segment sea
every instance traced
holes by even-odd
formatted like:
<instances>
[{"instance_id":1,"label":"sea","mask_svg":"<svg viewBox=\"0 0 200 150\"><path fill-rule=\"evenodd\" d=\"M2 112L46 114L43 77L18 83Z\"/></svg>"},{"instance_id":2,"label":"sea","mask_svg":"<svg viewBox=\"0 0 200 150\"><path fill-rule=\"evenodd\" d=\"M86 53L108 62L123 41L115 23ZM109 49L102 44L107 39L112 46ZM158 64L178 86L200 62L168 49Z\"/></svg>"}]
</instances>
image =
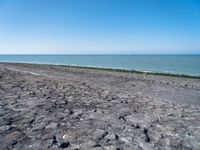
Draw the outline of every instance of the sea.
<instances>
[{"instance_id":1,"label":"sea","mask_svg":"<svg viewBox=\"0 0 200 150\"><path fill-rule=\"evenodd\" d=\"M200 76L200 55L0 55L0 62L11 62L26 63L43 64L66 65L76 66L91 67L105 68L120 69L135 71L163 73L177 74L195 76Z\"/></svg>"}]
</instances>

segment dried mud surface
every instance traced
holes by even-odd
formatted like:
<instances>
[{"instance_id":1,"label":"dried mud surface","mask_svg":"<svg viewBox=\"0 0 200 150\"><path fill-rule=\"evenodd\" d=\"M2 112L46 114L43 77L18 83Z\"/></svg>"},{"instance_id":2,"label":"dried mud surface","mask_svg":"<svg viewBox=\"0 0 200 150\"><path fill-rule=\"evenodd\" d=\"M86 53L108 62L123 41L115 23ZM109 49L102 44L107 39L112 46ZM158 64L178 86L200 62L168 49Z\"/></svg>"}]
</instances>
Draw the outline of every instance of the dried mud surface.
<instances>
[{"instance_id":1,"label":"dried mud surface","mask_svg":"<svg viewBox=\"0 0 200 150\"><path fill-rule=\"evenodd\" d=\"M149 150L153 149L158 150L172 150L183 149L187 150L200 149L200 79L192 79L152 75L136 74L88 69L80 69L71 67L67 67L40 65L22 64L0 63L0 149L5 150L11 149L18 150L44 150L48 149L53 150L61 149L72 150Z\"/></svg>"}]
</instances>

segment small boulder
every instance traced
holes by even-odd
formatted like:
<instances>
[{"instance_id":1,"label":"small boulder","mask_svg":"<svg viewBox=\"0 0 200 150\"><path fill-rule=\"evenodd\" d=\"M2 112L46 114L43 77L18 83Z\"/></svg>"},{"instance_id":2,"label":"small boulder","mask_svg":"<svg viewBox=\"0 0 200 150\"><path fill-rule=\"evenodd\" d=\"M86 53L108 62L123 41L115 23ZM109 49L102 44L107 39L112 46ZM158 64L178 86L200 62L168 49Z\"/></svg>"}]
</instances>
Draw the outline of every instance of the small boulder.
<instances>
[{"instance_id":1,"label":"small boulder","mask_svg":"<svg viewBox=\"0 0 200 150\"><path fill-rule=\"evenodd\" d=\"M105 137L108 139L112 141L117 140L119 138L118 135L117 135L113 133L109 134Z\"/></svg>"},{"instance_id":2,"label":"small boulder","mask_svg":"<svg viewBox=\"0 0 200 150\"><path fill-rule=\"evenodd\" d=\"M81 149L85 150L89 149L98 145L95 141L89 140L91 141L86 142L81 145Z\"/></svg>"},{"instance_id":3,"label":"small boulder","mask_svg":"<svg viewBox=\"0 0 200 150\"><path fill-rule=\"evenodd\" d=\"M44 128L48 129L52 128L50 129L54 128L57 128L58 127L58 123L52 122L49 124Z\"/></svg>"},{"instance_id":4,"label":"small boulder","mask_svg":"<svg viewBox=\"0 0 200 150\"><path fill-rule=\"evenodd\" d=\"M94 134L94 139L97 141L99 141L103 139L103 138L109 133L104 130L99 129L95 131Z\"/></svg>"}]
</instances>

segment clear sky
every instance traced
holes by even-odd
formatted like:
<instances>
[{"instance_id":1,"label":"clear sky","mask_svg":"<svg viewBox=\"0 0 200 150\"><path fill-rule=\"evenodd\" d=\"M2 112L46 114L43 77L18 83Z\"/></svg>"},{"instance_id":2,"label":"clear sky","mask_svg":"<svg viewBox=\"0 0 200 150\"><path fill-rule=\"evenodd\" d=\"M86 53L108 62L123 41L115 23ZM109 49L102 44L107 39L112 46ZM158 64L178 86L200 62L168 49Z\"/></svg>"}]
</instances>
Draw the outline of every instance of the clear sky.
<instances>
[{"instance_id":1,"label":"clear sky","mask_svg":"<svg viewBox=\"0 0 200 150\"><path fill-rule=\"evenodd\" d=\"M48 54L57 53L75 54L100 53L187 53L200 53L200 0L0 0L0 54L28 54L33 53L37 54L44 53Z\"/></svg>"}]
</instances>

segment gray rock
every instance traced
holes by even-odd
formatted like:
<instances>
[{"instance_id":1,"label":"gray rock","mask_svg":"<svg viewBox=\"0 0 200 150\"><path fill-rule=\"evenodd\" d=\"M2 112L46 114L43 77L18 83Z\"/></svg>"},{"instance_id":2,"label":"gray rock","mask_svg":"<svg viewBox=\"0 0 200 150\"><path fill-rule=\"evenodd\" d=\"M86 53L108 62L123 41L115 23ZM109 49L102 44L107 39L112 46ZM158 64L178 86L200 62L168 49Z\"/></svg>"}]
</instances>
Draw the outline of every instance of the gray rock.
<instances>
[{"instance_id":1,"label":"gray rock","mask_svg":"<svg viewBox=\"0 0 200 150\"><path fill-rule=\"evenodd\" d=\"M58 123L52 122L45 127L47 129L53 128L57 128L58 127Z\"/></svg>"},{"instance_id":2,"label":"gray rock","mask_svg":"<svg viewBox=\"0 0 200 150\"><path fill-rule=\"evenodd\" d=\"M109 133L104 130L99 129L95 131L94 134L94 139L97 141L99 141L103 139L103 138Z\"/></svg>"},{"instance_id":3,"label":"gray rock","mask_svg":"<svg viewBox=\"0 0 200 150\"><path fill-rule=\"evenodd\" d=\"M104 148L102 147L95 147L93 148L89 149L91 150L104 150Z\"/></svg>"},{"instance_id":4,"label":"gray rock","mask_svg":"<svg viewBox=\"0 0 200 150\"><path fill-rule=\"evenodd\" d=\"M98 145L95 141L89 140L89 141L82 144L81 145L80 147L82 150L86 150L94 147Z\"/></svg>"},{"instance_id":5,"label":"gray rock","mask_svg":"<svg viewBox=\"0 0 200 150\"><path fill-rule=\"evenodd\" d=\"M0 126L0 131L3 131L8 130L12 127L11 126L5 125L4 126Z\"/></svg>"},{"instance_id":6,"label":"gray rock","mask_svg":"<svg viewBox=\"0 0 200 150\"><path fill-rule=\"evenodd\" d=\"M107 135L106 138L112 141L115 140L117 140L119 138L118 135L114 134L115 133L111 133Z\"/></svg>"}]
</instances>

